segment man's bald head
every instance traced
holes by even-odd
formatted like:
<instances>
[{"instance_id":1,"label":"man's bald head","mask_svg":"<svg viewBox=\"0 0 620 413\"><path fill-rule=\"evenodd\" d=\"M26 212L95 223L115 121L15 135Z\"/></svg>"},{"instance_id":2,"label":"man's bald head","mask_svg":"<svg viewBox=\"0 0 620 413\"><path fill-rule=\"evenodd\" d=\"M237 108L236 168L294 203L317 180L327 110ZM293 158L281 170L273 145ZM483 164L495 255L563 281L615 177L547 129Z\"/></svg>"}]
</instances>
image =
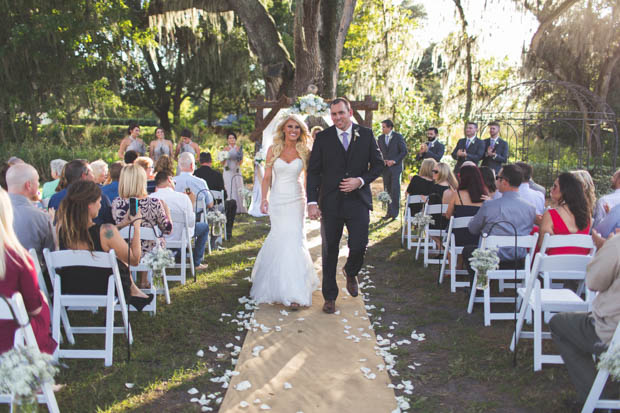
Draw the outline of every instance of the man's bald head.
<instances>
[{"instance_id":1,"label":"man's bald head","mask_svg":"<svg viewBox=\"0 0 620 413\"><path fill-rule=\"evenodd\" d=\"M35 198L38 190L39 181L39 177L38 173L34 167L25 163L20 163L12 166L8 169L6 177L8 192L25 196L30 199Z\"/></svg>"}]
</instances>

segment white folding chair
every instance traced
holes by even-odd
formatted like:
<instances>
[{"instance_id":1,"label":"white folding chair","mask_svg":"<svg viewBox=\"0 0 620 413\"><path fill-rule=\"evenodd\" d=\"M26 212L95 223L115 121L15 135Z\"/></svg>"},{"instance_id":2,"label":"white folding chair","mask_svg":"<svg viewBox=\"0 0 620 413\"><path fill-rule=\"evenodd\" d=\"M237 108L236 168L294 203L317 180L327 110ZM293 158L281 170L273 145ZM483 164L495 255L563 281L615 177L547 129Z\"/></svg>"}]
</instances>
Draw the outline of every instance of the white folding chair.
<instances>
[{"instance_id":1,"label":"white folding chair","mask_svg":"<svg viewBox=\"0 0 620 413\"><path fill-rule=\"evenodd\" d=\"M513 352L519 338L534 338L534 371L538 371L542 368L542 364L563 364L561 356L542 354L542 339L551 339L551 333L542 331L542 313L546 311L557 312L566 312L589 311L594 294L586 289L586 301L569 289L543 289L537 276L541 273L548 272L555 272L560 273L564 272L585 271L588 264L591 260L591 256L577 255L555 255L549 256L537 252L532 270L527 279L525 288L518 288L517 292L521 301L521 305L517 320L516 331L513 335L510 348ZM532 311L534 319L533 331L523 331L523 326L528 311Z\"/></svg>"},{"instance_id":2,"label":"white folding chair","mask_svg":"<svg viewBox=\"0 0 620 413\"><path fill-rule=\"evenodd\" d=\"M221 212L225 214L225 202L226 200L225 195L225 191L220 191L210 190L210 192L213 197L214 201L214 205L222 206L218 208ZM222 234L223 239L227 241L227 236L226 231Z\"/></svg>"},{"instance_id":3,"label":"white folding chair","mask_svg":"<svg viewBox=\"0 0 620 413\"><path fill-rule=\"evenodd\" d=\"M29 323L29 318L20 292L15 292L11 298L7 300L9 304L0 298L0 320L14 320L21 326L15 331L14 347L29 347L33 352L38 353L39 349L32 327ZM41 393L37 394L36 398L38 403L47 405L49 412L54 413L59 413L59 408L53 390L51 383L46 383L41 386ZM0 403L9 404L13 402L13 394L0 394Z\"/></svg>"},{"instance_id":4,"label":"white folding chair","mask_svg":"<svg viewBox=\"0 0 620 413\"><path fill-rule=\"evenodd\" d=\"M544 236L540 251L542 254L546 254L547 250L554 248L573 247L583 248L588 250L586 255L593 257L596 252L596 247L592 239L591 235L580 234L552 235L548 233ZM579 271L567 272L561 274L563 280L577 280L581 281L577 294L580 295L583 293L585 274ZM543 273L543 288L552 288L557 287L562 288L563 284L553 284L551 275L560 275L552 271L552 273Z\"/></svg>"},{"instance_id":5,"label":"white folding chair","mask_svg":"<svg viewBox=\"0 0 620 413\"><path fill-rule=\"evenodd\" d=\"M142 261L136 266L131 265L129 268L134 278L134 280L137 279L137 272L142 271L147 272L147 277L151 287L147 289L142 289L143 292L154 294L154 297L150 304L144 307L142 311L147 311L151 312L151 315L156 315L157 292L161 292L156 289L153 282L153 274L152 270L143 264ZM146 240L160 242L153 227L140 227L140 241ZM167 275L164 268L162 271L162 280L166 303L170 305L170 298ZM132 241L129 238L129 231L130 227L127 226L119 230L120 235L129 243ZM135 235L132 231L132 237Z\"/></svg>"},{"instance_id":6,"label":"white folding chair","mask_svg":"<svg viewBox=\"0 0 620 413\"><path fill-rule=\"evenodd\" d=\"M447 238L447 243L441 265L439 279L439 283L443 282L444 275L449 272L444 269L447 261L450 263L450 290L454 293L458 287L469 287L470 283L469 281L456 281L456 275L468 275L468 271L464 269L456 269L458 257L458 255L461 255L464 247L456 245L454 231L456 229L462 229L467 227L473 216L468 217L458 217L460 218L451 217L448 228Z\"/></svg>"},{"instance_id":7,"label":"white folding chair","mask_svg":"<svg viewBox=\"0 0 620 413\"><path fill-rule=\"evenodd\" d=\"M183 286L186 282L187 262L189 258L190 269L193 277L195 270L193 258L192 246L190 234L189 226L190 219L185 212L171 210L171 219L173 224L173 228L182 228L181 240L171 240L168 235L166 238L166 245L168 249L180 249L181 255L181 262L167 268L173 268L180 269L180 275L171 275L167 274L167 281L180 281Z\"/></svg>"},{"instance_id":8,"label":"white folding chair","mask_svg":"<svg viewBox=\"0 0 620 413\"><path fill-rule=\"evenodd\" d=\"M414 241L417 241L417 234L412 232L412 220L413 216L411 214L410 206L413 205L423 204L425 202L423 196L419 195L409 195L406 200L405 207L403 210L404 217L403 220L403 225L401 231L401 243L404 247L406 239L406 247L409 251L412 247Z\"/></svg>"},{"instance_id":9,"label":"white folding chair","mask_svg":"<svg viewBox=\"0 0 620 413\"><path fill-rule=\"evenodd\" d=\"M60 332L61 310L70 306L106 307L106 320L105 327L81 327L71 326L71 331L76 334L105 334L105 344L104 349L62 349L59 344L56 354L58 358L104 358L104 366L111 366L113 354L113 334L124 333L131 345L133 339L128 317L127 306L114 250L107 252L94 252L83 250L67 250L51 252L45 248L44 253L45 260L54 283L53 288L52 336L59 343ZM109 269L110 273L106 292L101 294L82 295L62 293L62 277L57 273L57 269L72 266L82 266ZM123 327L114 327L114 316L116 308L121 311Z\"/></svg>"},{"instance_id":10,"label":"white folding chair","mask_svg":"<svg viewBox=\"0 0 620 413\"><path fill-rule=\"evenodd\" d=\"M38 258L36 251L32 247L29 252L33 260L35 270L37 273L39 287L42 292L47 300L50 309L50 313L53 313L53 303L52 298L49 293L47 287L40 264ZM71 330L71 327L68 318L67 313L65 308L61 308L61 314L60 314L62 323L65 330L65 333L70 344L75 344L75 340ZM53 280L51 280L52 284L53 286Z\"/></svg>"},{"instance_id":11,"label":"white folding chair","mask_svg":"<svg viewBox=\"0 0 620 413\"><path fill-rule=\"evenodd\" d=\"M515 303L514 297L492 297L490 284L492 280L497 280L503 283L503 287L517 288L514 282L510 283L505 282L515 279L515 269L498 270L487 272L487 277L489 281L489 286L483 290L483 297L476 297L476 293L477 271L475 272L468 307L468 313L472 313L474 304L481 301L484 305L484 326L491 326L491 320L509 320L514 319L514 313L510 312L504 313L491 311L491 303ZM529 250L525 257L524 263L524 267L517 269L516 274L517 281L525 281L530 273L531 261L537 243L538 235L537 233L533 235L518 236L516 242L518 248L525 248ZM509 236L493 236L483 237L480 248L514 248L515 244L515 237L511 235Z\"/></svg>"},{"instance_id":12,"label":"white folding chair","mask_svg":"<svg viewBox=\"0 0 620 413\"><path fill-rule=\"evenodd\" d=\"M609 371L604 369L599 369L581 412L584 413L592 413L594 409L611 409L620 410L620 400L600 399L601 394L609 377ZM620 343L620 322L616 328L616 329L608 348L611 349Z\"/></svg>"},{"instance_id":13,"label":"white folding chair","mask_svg":"<svg viewBox=\"0 0 620 413\"><path fill-rule=\"evenodd\" d=\"M443 246L446 244L447 229L430 229L430 224L425 226L424 233L424 237L419 237L416 250L416 259L417 261L420 249L422 247L424 251L424 268L428 267L428 264L441 264L442 258L429 258L429 254L434 253L443 253L444 251L441 247L435 244L431 237L439 237ZM424 215L443 215L447 210L448 204L426 204L424 210Z\"/></svg>"}]
</instances>

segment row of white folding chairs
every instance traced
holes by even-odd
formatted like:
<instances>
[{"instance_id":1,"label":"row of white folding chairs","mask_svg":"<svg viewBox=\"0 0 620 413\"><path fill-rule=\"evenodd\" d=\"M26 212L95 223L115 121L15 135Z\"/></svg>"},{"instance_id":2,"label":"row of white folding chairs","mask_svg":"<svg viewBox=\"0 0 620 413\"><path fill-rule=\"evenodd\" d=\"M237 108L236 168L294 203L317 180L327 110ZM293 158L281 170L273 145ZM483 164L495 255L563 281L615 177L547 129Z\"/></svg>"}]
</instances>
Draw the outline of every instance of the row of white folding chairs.
<instances>
[{"instance_id":1,"label":"row of white folding chairs","mask_svg":"<svg viewBox=\"0 0 620 413\"><path fill-rule=\"evenodd\" d=\"M403 212L403 224L401 228L401 244L409 250L412 248L413 244L418 238L417 233L413 232L412 224L412 220L413 216L411 212L410 206L414 205L418 205L422 206L425 201L425 197L421 195L408 195Z\"/></svg>"},{"instance_id":2,"label":"row of white folding chairs","mask_svg":"<svg viewBox=\"0 0 620 413\"><path fill-rule=\"evenodd\" d=\"M423 237L419 237L417 243L415 259L417 260L419 255L420 249L423 249L424 263L425 269L430 264L441 264L443 260L443 255L447 237L447 233L446 229L431 229L429 224L427 224L424 229L424 233ZM427 204L423 207L424 215L438 215L443 216L447 210L448 204ZM436 237L440 239L441 245L438 245L431 237ZM439 258L430 258L429 254L439 254Z\"/></svg>"},{"instance_id":3,"label":"row of white folding chairs","mask_svg":"<svg viewBox=\"0 0 620 413\"><path fill-rule=\"evenodd\" d=\"M29 317L25 307L21 293L15 292L12 297L7 299L7 302L0 298L0 320L14 320L20 327L15 331L14 344L14 348L23 347L29 348L32 352L36 353L40 352L32 327L29 322ZM38 393L36 397L38 403L47 405L49 412L56 413L60 411L55 397L51 383L46 383L41 386L41 393ZM14 394L0 394L0 403L5 404L12 404L14 398Z\"/></svg>"}]
</instances>

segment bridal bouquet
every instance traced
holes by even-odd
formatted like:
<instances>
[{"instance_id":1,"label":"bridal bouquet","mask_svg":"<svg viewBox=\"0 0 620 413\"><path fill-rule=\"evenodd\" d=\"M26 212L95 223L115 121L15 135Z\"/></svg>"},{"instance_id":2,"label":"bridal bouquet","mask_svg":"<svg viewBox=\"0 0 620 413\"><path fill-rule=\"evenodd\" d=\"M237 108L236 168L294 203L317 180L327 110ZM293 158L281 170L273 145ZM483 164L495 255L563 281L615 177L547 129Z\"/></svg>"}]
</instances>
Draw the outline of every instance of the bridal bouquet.
<instances>
[{"instance_id":1,"label":"bridal bouquet","mask_svg":"<svg viewBox=\"0 0 620 413\"><path fill-rule=\"evenodd\" d=\"M223 231L223 227L227 221L226 216L218 210L211 210L206 214L206 218L210 228L213 236L218 236L222 235Z\"/></svg>"},{"instance_id":2,"label":"bridal bouquet","mask_svg":"<svg viewBox=\"0 0 620 413\"><path fill-rule=\"evenodd\" d=\"M480 289L484 289L488 288L488 280L487 273L498 268L500 261L496 248L486 249L478 248L472 252L472 257L468 259L472 268L477 271L477 280L476 287Z\"/></svg>"},{"instance_id":3,"label":"bridal bouquet","mask_svg":"<svg viewBox=\"0 0 620 413\"><path fill-rule=\"evenodd\" d=\"M291 113L296 114L315 116L320 117L328 114L328 106L321 97L313 94L308 94L298 98L296 103L291 107Z\"/></svg>"},{"instance_id":4,"label":"bridal bouquet","mask_svg":"<svg viewBox=\"0 0 620 413\"><path fill-rule=\"evenodd\" d=\"M243 199L244 203L246 206L246 208L249 208L250 202L251 204L252 191L251 191L244 186L244 187L239 188L238 192L240 197Z\"/></svg>"},{"instance_id":5,"label":"bridal bouquet","mask_svg":"<svg viewBox=\"0 0 620 413\"><path fill-rule=\"evenodd\" d=\"M219 151L217 155L217 158L219 162L223 162L229 159L229 152L227 151L221 150L223 151Z\"/></svg>"},{"instance_id":6,"label":"bridal bouquet","mask_svg":"<svg viewBox=\"0 0 620 413\"><path fill-rule=\"evenodd\" d=\"M598 365L597 366L599 370L603 369L607 370L612 378L616 381L620 381L620 344L615 344L610 348L601 354Z\"/></svg>"},{"instance_id":7,"label":"bridal bouquet","mask_svg":"<svg viewBox=\"0 0 620 413\"><path fill-rule=\"evenodd\" d=\"M146 253L141 262L148 267L153 273L153 283L158 287L162 287L163 276L163 272L166 267L174 266L175 262L173 252L160 246L159 246Z\"/></svg>"},{"instance_id":8,"label":"bridal bouquet","mask_svg":"<svg viewBox=\"0 0 620 413\"><path fill-rule=\"evenodd\" d=\"M419 212L411 218L411 222L413 226L417 229L418 235L419 236L421 236L421 233L424 228L428 225L434 224L434 219L429 215L425 215L424 212Z\"/></svg>"},{"instance_id":9,"label":"bridal bouquet","mask_svg":"<svg viewBox=\"0 0 620 413\"><path fill-rule=\"evenodd\" d=\"M254 159L255 163L259 164L260 166L265 160L265 155L262 151L258 151L255 156Z\"/></svg>"},{"instance_id":10,"label":"bridal bouquet","mask_svg":"<svg viewBox=\"0 0 620 413\"><path fill-rule=\"evenodd\" d=\"M0 355L0 393L5 393L12 394L17 404L24 408L32 407L36 410L36 394L42 385L48 383L54 384L54 376L58 371L51 355L35 351L31 348L27 347L18 347L10 350Z\"/></svg>"}]
</instances>

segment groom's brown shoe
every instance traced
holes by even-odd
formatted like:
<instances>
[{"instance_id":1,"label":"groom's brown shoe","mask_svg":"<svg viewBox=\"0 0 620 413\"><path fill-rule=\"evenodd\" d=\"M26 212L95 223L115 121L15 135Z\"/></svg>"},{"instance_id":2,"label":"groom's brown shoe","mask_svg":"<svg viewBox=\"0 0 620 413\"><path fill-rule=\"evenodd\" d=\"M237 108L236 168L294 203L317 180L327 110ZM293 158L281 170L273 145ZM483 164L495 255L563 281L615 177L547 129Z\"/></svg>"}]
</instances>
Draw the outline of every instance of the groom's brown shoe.
<instances>
[{"instance_id":1,"label":"groom's brown shoe","mask_svg":"<svg viewBox=\"0 0 620 413\"><path fill-rule=\"evenodd\" d=\"M336 312L335 300L325 300L325 302L323 308L323 312L327 313L328 314L332 314Z\"/></svg>"},{"instance_id":2,"label":"groom's brown shoe","mask_svg":"<svg viewBox=\"0 0 620 413\"><path fill-rule=\"evenodd\" d=\"M358 286L357 277L353 276L354 277L349 277L343 269L343 272L346 278L346 286L347 290L352 297L357 297L359 292L358 290Z\"/></svg>"}]
</instances>

